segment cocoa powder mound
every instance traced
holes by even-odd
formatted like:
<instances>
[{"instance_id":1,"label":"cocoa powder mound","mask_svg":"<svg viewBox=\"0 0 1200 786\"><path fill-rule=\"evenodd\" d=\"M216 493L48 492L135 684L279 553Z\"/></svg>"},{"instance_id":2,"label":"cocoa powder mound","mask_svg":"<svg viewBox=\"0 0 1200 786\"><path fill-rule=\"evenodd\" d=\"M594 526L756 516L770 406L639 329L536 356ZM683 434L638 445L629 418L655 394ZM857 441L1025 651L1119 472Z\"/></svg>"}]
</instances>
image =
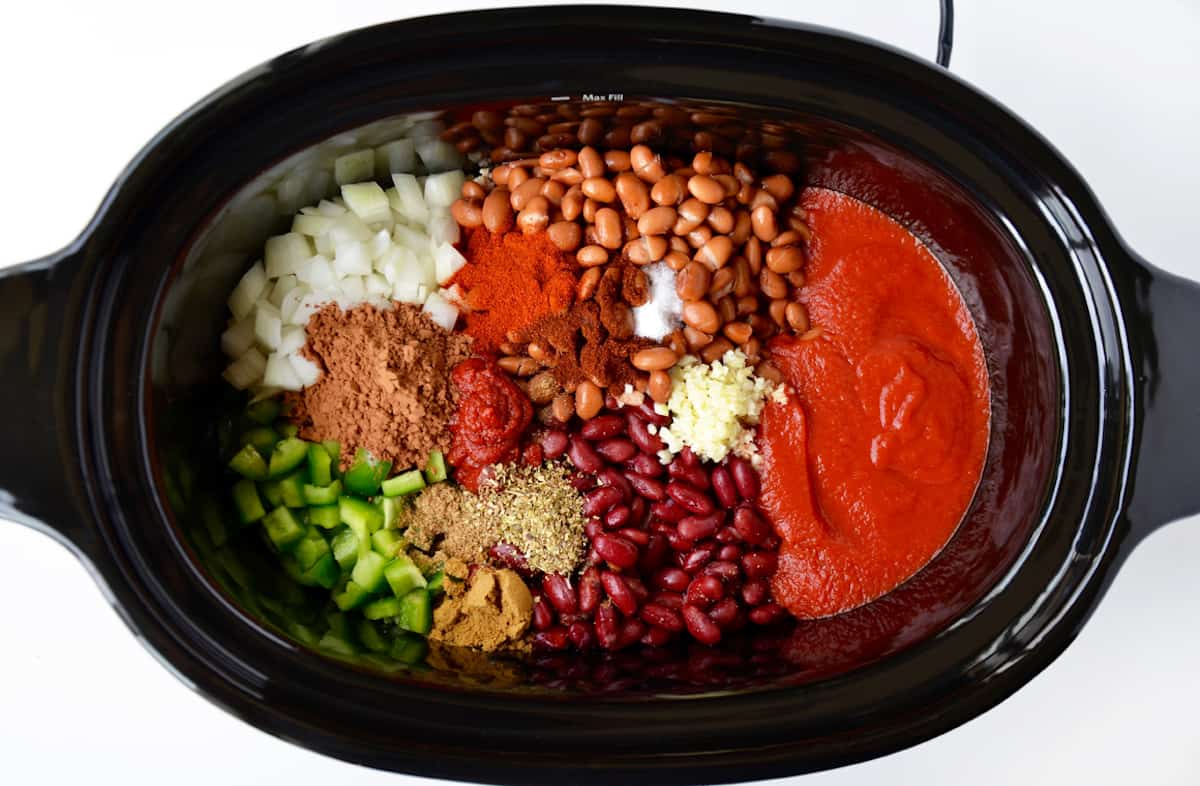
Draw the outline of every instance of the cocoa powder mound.
<instances>
[{"instance_id":1,"label":"cocoa powder mound","mask_svg":"<svg viewBox=\"0 0 1200 786\"><path fill-rule=\"evenodd\" d=\"M449 421L455 406L455 393L450 382L450 369L471 355L471 337L446 331L414 305L396 303L391 311L364 304L347 311L332 303L312 316L307 325L308 342L303 353L323 369L318 382L289 397L289 417L299 428L300 437L310 440L339 440L343 465L349 465L357 448L366 448L378 459L392 461L395 472L424 465L431 450L447 450L450 444Z\"/></svg>"}]
</instances>

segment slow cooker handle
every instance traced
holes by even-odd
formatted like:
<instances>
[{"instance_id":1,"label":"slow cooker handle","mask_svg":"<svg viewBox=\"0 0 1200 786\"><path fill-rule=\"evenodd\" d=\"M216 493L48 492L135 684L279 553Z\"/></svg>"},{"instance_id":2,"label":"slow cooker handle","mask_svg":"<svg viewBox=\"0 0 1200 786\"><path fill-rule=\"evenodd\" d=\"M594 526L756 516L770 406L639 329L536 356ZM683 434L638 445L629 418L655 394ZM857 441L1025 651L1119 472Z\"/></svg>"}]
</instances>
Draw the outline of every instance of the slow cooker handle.
<instances>
[{"instance_id":1,"label":"slow cooker handle","mask_svg":"<svg viewBox=\"0 0 1200 786\"><path fill-rule=\"evenodd\" d=\"M1142 401L1136 473L1128 511L1134 543L1161 525L1200 512L1200 284L1158 269L1130 253L1138 268L1132 288L1136 311L1130 335L1135 353L1136 384Z\"/></svg>"},{"instance_id":2,"label":"slow cooker handle","mask_svg":"<svg viewBox=\"0 0 1200 786\"><path fill-rule=\"evenodd\" d=\"M90 527L77 470L75 418L71 410L75 380L68 377L80 350L68 304L78 303L84 245L81 239L59 252L33 262L0 269L0 455L7 457L0 471L0 517L11 519L46 533L78 553L90 553L94 535Z\"/></svg>"}]
</instances>

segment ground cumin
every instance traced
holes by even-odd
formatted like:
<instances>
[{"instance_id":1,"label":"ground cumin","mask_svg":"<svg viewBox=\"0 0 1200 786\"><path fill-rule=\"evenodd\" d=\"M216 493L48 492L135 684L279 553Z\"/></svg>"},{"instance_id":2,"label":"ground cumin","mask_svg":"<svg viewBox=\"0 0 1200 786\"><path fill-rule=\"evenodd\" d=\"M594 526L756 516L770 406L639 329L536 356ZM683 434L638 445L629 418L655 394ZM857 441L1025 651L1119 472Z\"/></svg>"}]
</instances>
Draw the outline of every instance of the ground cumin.
<instances>
[{"instance_id":1,"label":"ground cumin","mask_svg":"<svg viewBox=\"0 0 1200 786\"><path fill-rule=\"evenodd\" d=\"M469 563L482 561L487 550L499 540L498 530L493 519L466 515L463 498L469 493L449 483L440 483L425 488L401 514L398 526L406 529L405 537L413 546L424 551L439 549L447 555Z\"/></svg>"},{"instance_id":2,"label":"ground cumin","mask_svg":"<svg viewBox=\"0 0 1200 786\"><path fill-rule=\"evenodd\" d=\"M341 444L343 466L349 463L358 447L367 448L379 459L392 461L396 472L424 464L431 449L447 450L450 442L448 423L456 401L448 376L451 368L471 355L471 338L446 331L432 321L418 306L397 303L390 311L364 304L347 311L332 303L311 317L306 327L308 339L304 354L323 368L318 382L288 397L290 418L299 428L300 437L311 440L338 440Z\"/></svg>"},{"instance_id":3,"label":"ground cumin","mask_svg":"<svg viewBox=\"0 0 1200 786\"><path fill-rule=\"evenodd\" d=\"M434 611L433 627L428 638L450 645L479 648L487 652L491 652L520 640L528 629L532 618L533 598L527 586L515 572L505 569L498 570L480 566L465 584L448 583L445 597Z\"/></svg>"}]
</instances>

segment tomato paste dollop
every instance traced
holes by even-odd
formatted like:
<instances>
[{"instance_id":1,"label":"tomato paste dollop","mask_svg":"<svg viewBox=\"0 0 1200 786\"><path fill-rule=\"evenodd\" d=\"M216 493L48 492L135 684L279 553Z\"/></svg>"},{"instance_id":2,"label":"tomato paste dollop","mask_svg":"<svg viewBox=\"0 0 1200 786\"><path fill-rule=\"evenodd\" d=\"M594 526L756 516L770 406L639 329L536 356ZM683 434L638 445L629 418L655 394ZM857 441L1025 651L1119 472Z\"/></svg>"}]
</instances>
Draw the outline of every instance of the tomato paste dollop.
<instances>
[{"instance_id":1,"label":"tomato paste dollop","mask_svg":"<svg viewBox=\"0 0 1200 786\"><path fill-rule=\"evenodd\" d=\"M881 597L920 570L949 540L971 502L983 468L989 438L990 406L986 361L971 316L955 286L933 255L917 238L880 211L846 195L825 189L806 189L801 198L812 233L802 300L820 333L815 339L778 338L769 345L772 359L794 390L787 403L769 402L761 418L760 447L763 456L761 505L784 542L772 587L776 600L799 618L818 618L843 612Z\"/></svg>"},{"instance_id":2,"label":"tomato paste dollop","mask_svg":"<svg viewBox=\"0 0 1200 786\"><path fill-rule=\"evenodd\" d=\"M472 491L478 491L482 472L488 466L517 461L521 456L520 441L532 418L532 405L529 399L496 364L477 358L472 358L458 364L451 373L451 380L458 390L458 403L450 422L451 444L447 459L456 469L455 477L459 484Z\"/></svg>"}]
</instances>

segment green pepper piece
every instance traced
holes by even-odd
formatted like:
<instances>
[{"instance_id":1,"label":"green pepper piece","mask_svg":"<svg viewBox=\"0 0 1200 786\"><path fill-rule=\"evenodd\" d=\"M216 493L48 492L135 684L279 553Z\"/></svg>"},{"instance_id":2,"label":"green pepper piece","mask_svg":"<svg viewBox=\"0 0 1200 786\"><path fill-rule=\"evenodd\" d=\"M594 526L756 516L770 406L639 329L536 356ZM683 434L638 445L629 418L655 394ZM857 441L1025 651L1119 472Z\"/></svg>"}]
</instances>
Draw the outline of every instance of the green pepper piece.
<instances>
[{"instance_id":1,"label":"green pepper piece","mask_svg":"<svg viewBox=\"0 0 1200 786\"><path fill-rule=\"evenodd\" d=\"M302 539L296 545L293 553L302 571L306 571L314 565L323 557L330 553L329 545L318 531L311 528Z\"/></svg>"},{"instance_id":2,"label":"green pepper piece","mask_svg":"<svg viewBox=\"0 0 1200 786\"><path fill-rule=\"evenodd\" d=\"M359 559L371 550L370 535L381 527L383 522L383 516L379 508L363 500L352 497L343 496L338 499L340 517L354 532L358 540L358 553Z\"/></svg>"},{"instance_id":3,"label":"green pepper piece","mask_svg":"<svg viewBox=\"0 0 1200 786\"><path fill-rule=\"evenodd\" d=\"M305 578L316 585L328 589L334 588L340 576L339 567L332 554L327 552L303 574Z\"/></svg>"},{"instance_id":4,"label":"green pepper piece","mask_svg":"<svg viewBox=\"0 0 1200 786\"><path fill-rule=\"evenodd\" d=\"M327 486L319 486L311 484L303 484L303 495L305 502L309 505L323 505L336 504L342 492L342 484L340 480L335 480Z\"/></svg>"},{"instance_id":5,"label":"green pepper piece","mask_svg":"<svg viewBox=\"0 0 1200 786\"><path fill-rule=\"evenodd\" d=\"M266 512L253 481L243 478L235 483L232 490L233 501L241 523L246 524L259 520L265 516Z\"/></svg>"},{"instance_id":6,"label":"green pepper piece","mask_svg":"<svg viewBox=\"0 0 1200 786\"><path fill-rule=\"evenodd\" d=\"M345 639L338 636L331 631L325 634L317 644L317 647L336 655L351 656L358 654L356 648Z\"/></svg>"},{"instance_id":7,"label":"green pepper piece","mask_svg":"<svg viewBox=\"0 0 1200 786\"><path fill-rule=\"evenodd\" d=\"M410 470L383 481L381 485L382 492L385 497L396 497L413 493L425 487L425 480L421 472L417 470Z\"/></svg>"},{"instance_id":8,"label":"green pepper piece","mask_svg":"<svg viewBox=\"0 0 1200 786\"><path fill-rule=\"evenodd\" d=\"M396 528L400 514L404 506L402 499L390 497L379 497L376 503L383 516L381 529L392 529Z\"/></svg>"},{"instance_id":9,"label":"green pepper piece","mask_svg":"<svg viewBox=\"0 0 1200 786\"><path fill-rule=\"evenodd\" d=\"M392 658L408 665L415 665L423 661L427 653L427 642L422 637L410 634L402 634L394 639L389 653Z\"/></svg>"},{"instance_id":10,"label":"green pepper piece","mask_svg":"<svg viewBox=\"0 0 1200 786\"><path fill-rule=\"evenodd\" d=\"M334 590L333 599L338 608L344 611L348 611L362 605L370 595L368 591L353 581L348 581L338 590Z\"/></svg>"},{"instance_id":11,"label":"green pepper piece","mask_svg":"<svg viewBox=\"0 0 1200 786\"><path fill-rule=\"evenodd\" d=\"M358 627L358 639L367 650L376 653L382 653L387 651L389 647L389 643L385 640L376 627L370 620L374 618L369 617L360 621ZM371 604L364 608L364 617L365 615L365 608L369 608Z\"/></svg>"},{"instance_id":12,"label":"green pepper piece","mask_svg":"<svg viewBox=\"0 0 1200 786\"><path fill-rule=\"evenodd\" d=\"M279 439L279 435L269 427L260 426L248 430L240 435L240 440L241 444L252 444L265 459L269 457L276 443Z\"/></svg>"},{"instance_id":13,"label":"green pepper piece","mask_svg":"<svg viewBox=\"0 0 1200 786\"><path fill-rule=\"evenodd\" d=\"M305 474L302 468L299 468L277 481L279 492L284 504L290 508L303 508L306 503L303 491Z\"/></svg>"},{"instance_id":14,"label":"green pepper piece","mask_svg":"<svg viewBox=\"0 0 1200 786\"><path fill-rule=\"evenodd\" d=\"M400 599L393 597L388 597L379 599L365 605L362 610L363 615L369 620L378 620L396 616L400 613L401 603Z\"/></svg>"},{"instance_id":15,"label":"green pepper piece","mask_svg":"<svg viewBox=\"0 0 1200 786\"><path fill-rule=\"evenodd\" d=\"M405 543L404 539L397 530L384 528L373 533L371 537L373 550L377 553L389 559L395 556L403 547Z\"/></svg>"},{"instance_id":16,"label":"green pepper piece","mask_svg":"<svg viewBox=\"0 0 1200 786\"><path fill-rule=\"evenodd\" d=\"M314 486L329 486L333 479L331 468L333 460L329 453L322 445L314 443L308 446L308 458L309 480Z\"/></svg>"},{"instance_id":17,"label":"green pepper piece","mask_svg":"<svg viewBox=\"0 0 1200 786\"><path fill-rule=\"evenodd\" d=\"M358 556L358 541L354 532L347 528L337 533L334 537L331 544L337 564L344 570L348 570L354 566Z\"/></svg>"},{"instance_id":18,"label":"green pepper piece","mask_svg":"<svg viewBox=\"0 0 1200 786\"><path fill-rule=\"evenodd\" d=\"M304 537L305 531L287 507L277 507L263 518L263 525L269 540L281 551L288 551L293 547Z\"/></svg>"},{"instance_id":19,"label":"green pepper piece","mask_svg":"<svg viewBox=\"0 0 1200 786\"><path fill-rule=\"evenodd\" d=\"M448 476L447 468L444 455L440 450L435 450L430 453L424 472L424 478L427 484L432 484L445 481Z\"/></svg>"},{"instance_id":20,"label":"green pepper piece","mask_svg":"<svg viewBox=\"0 0 1200 786\"><path fill-rule=\"evenodd\" d=\"M308 519L311 524L328 530L337 528L341 523L338 504L330 504L309 507L307 511Z\"/></svg>"},{"instance_id":21,"label":"green pepper piece","mask_svg":"<svg viewBox=\"0 0 1200 786\"><path fill-rule=\"evenodd\" d=\"M399 555L384 568L384 576L390 587L397 598L402 598L412 591L426 586L426 579L410 558L405 555Z\"/></svg>"},{"instance_id":22,"label":"green pepper piece","mask_svg":"<svg viewBox=\"0 0 1200 786\"><path fill-rule=\"evenodd\" d=\"M345 486L348 491L363 497L369 497L378 493L381 484L388 475L392 466L390 461L377 461L370 452L360 448L356 453L354 461L350 468L343 476Z\"/></svg>"},{"instance_id":23,"label":"green pepper piece","mask_svg":"<svg viewBox=\"0 0 1200 786\"><path fill-rule=\"evenodd\" d=\"M334 611L330 610L325 616L330 632L339 637L344 638L352 638L350 627L350 621L345 614L339 611Z\"/></svg>"},{"instance_id":24,"label":"green pepper piece","mask_svg":"<svg viewBox=\"0 0 1200 786\"><path fill-rule=\"evenodd\" d=\"M330 456L332 461L331 469L333 477L339 477L341 474L340 468L341 454L341 449L340 442L336 440L325 440L320 443L325 449Z\"/></svg>"},{"instance_id":25,"label":"green pepper piece","mask_svg":"<svg viewBox=\"0 0 1200 786\"><path fill-rule=\"evenodd\" d=\"M246 444L233 456L228 465L231 469L246 478L253 480L262 480L268 477L268 466L259 452L252 444Z\"/></svg>"},{"instance_id":26,"label":"green pepper piece","mask_svg":"<svg viewBox=\"0 0 1200 786\"><path fill-rule=\"evenodd\" d=\"M287 632L295 639L301 643L308 646L315 646L318 642L320 638L314 630L310 627L295 621L290 621L286 627Z\"/></svg>"},{"instance_id":27,"label":"green pepper piece","mask_svg":"<svg viewBox=\"0 0 1200 786\"><path fill-rule=\"evenodd\" d=\"M432 626L432 606L430 594L424 588L411 591L401 599L400 612L397 616L397 624L404 629L424 636L428 634Z\"/></svg>"},{"instance_id":28,"label":"green pepper piece","mask_svg":"<svg viewBox=\"0 0 1200 786\"><path fill-rule=\"evenodd\" d=\"M384 569L388 561L384 556L369 550L366 554L360 554L352 570L351 577L352 581L369 593L377 592L383 585L385 580Z\"/></svg>"},{"instance_id":29,"label":"green pepper piece","mask_svg":"<svg viewBox=\"0 0 1200 786\"><path fill-rule=\"evenodd\" d=\"M309 444L295 437L288 437L276 443L271 453L269 463L269 477L276 478L291 472L307 458Z\"/></svg>"},{"instance_id":30,"label":"green pepper piece","mask_svg":"<svg viewBox=\"0 0 1200 786\"><path fill-rule=\"evenodd\" d=\"M430 575L427 580L427 589L431 594L436 595L444 592L444 584L446 579L444 570L439 569Z\"/></svg>"},{"instance_id":31,"label":"green pepper piece","mask_svg":"<svg viewBox=\"0 0 1200 786\"><path fill-rule=\"evenodd\" d=\"M293 438L297 436L299 428L295 423L285 422L277 425L277 430L286 438Z\"/></svg>"},{"instance_id":32,"label":"green pepper piece","mask_svg":"<svg viewBox=\"0 0 1200 786\"><path fill-rule=\"evenodd\" d=\"M273 480L259 482L258 487L260 492L270 507L277 507L285 504L279 481Z\"/></svg>"},{"instance_id":33,"label":"green pepper piece","mask_svg":"<svg viewBox=\"0 0 1200 786\"><path fill-rule=\"evenodd\" d=\"M279 415L281 410L281 406L278 400L273 398L267 398L252 403L247 406L245 412L248 419L261 425L268 426L272 424Z\"/></svg>"}]
</instances>

